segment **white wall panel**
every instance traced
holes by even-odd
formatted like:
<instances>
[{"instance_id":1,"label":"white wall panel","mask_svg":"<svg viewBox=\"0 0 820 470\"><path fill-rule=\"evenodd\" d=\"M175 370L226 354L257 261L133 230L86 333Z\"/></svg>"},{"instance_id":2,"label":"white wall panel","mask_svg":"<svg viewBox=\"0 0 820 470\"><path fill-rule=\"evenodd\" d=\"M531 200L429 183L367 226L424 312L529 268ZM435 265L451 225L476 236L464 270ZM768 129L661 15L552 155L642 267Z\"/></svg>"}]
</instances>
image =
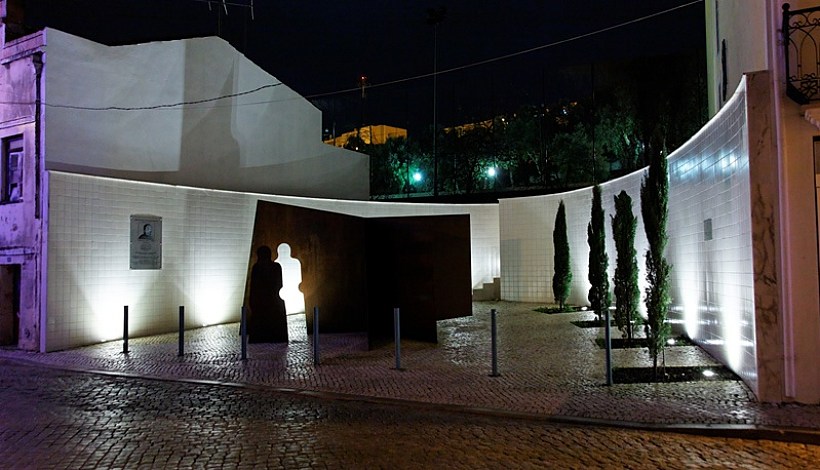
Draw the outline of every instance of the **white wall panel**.
<instances>
[{"instance_id":1,"label":"white wall panel","mask_svg":"<svg viewBox=\"0 0 820 470\"><path fill-rule=\"evenodd\" d=\"M700 132L668 158L670 185L667 258L673 266L671 275L674 318L683 322L688 334L754 387L756 380L753 267L751 237L751 210L749 179L749 156L746 119L745 81L731 100ZM566 209L573 281L568 303L588 305L588 248L586 230L590 217L592 190L588 188L567 193L536 197L502 200L499 204L502 288L502 298L510 301L554 302L551 281L554 274L552 232L559 202L563 199ZM602 200L607 220L607 248L610 278L614 275L615 251L610 218L614 213L614 195L624 189L633 200L633 212L638 218L636 241L642 296L645 289L645 254L648 247L640 213L640 186L645 172L640 171L602 185ZM711 218L712 240L704 239L704 222Z\"/></svg>"},{"instance_id":2,"label":"white wall panel","mask_svg":"<svg viewBox=\"0 0 820 470\"><path fill-rule=\"evenodd\" d=\"M311 199L198 189L79 175L52 171L49 178L48 283L46 350L56 350L122 337L122 306L129 305L130 333L135 336L176 331L178 306L185 305L187 325L191 327L237 320L244 293L256 203L260 199L364 217L459 214L471 214L472 276L474 287L498 277L498 211L496 205L431 205ZM129 270L129 219L132 214L149 214L163 217L162 270Z\"/></svg>"},{"instance_id":3,"label":"white wall panel","mask_svg":"<svg viewBox=\"0 0 820 470\"><path fill-rule=\"evenodd\" d=\"M218 189L364 200L369 197L369 157L321 142L321 112L293 90L258 67L222 39L210 37L110 47L51 29L46 30L45 102L45 156L48 169L129 179Z\"/></svg>"}]
</instances>

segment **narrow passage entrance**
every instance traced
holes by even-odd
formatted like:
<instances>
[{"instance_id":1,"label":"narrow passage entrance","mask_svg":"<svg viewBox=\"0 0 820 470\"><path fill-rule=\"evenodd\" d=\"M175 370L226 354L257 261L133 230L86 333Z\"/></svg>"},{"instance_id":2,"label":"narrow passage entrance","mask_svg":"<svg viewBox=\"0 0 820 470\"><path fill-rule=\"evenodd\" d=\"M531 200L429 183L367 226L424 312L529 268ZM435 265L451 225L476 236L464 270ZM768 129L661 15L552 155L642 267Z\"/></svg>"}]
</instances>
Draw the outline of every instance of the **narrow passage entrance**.
<instances>
[{"instance_id":1,"label":"narrow passage entrance","mask_svg":"<svg viewBox=\"0 0 820 470\"><path fill-rule=\"evenodd\" d=\"M11 264L13 265L0 265L0 346L14 346L18 345L19 331L20 289L20 265Z\"/></svg>"}]
</instances>

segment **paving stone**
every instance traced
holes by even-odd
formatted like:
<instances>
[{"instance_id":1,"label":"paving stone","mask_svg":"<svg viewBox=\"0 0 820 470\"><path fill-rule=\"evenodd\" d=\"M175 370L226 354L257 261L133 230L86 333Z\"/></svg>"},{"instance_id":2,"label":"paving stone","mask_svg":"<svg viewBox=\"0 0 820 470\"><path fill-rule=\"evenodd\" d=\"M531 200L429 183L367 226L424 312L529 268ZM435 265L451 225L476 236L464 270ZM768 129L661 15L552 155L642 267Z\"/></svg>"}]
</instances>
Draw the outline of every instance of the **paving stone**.
<instances>
[{"instance_id":1,"label":"paving stone","mask_svg":"<svg viewBox=\"0 0 820 470\"><path fill-rule=\"evenodd\" d=\"M278 392L262 387L237 387L98 375L22 364L0 358L0 468L6 468L365 468L644 468L808 468L820 459L820 446L764 441L715 438L590 426L561 425L537 420L478 415L406 405L369 403L357 400L331 400Z\"/></svg>"},{"instance_id":2,"label":"paving stone","mask_svg":"<svg viewBox=\"0 0 820 470\"><path fill-rule=\"evenodd\" d=\"M0 356L62 368L118 373L175 380L201 380L312 392L320 392L527 413L538 416L569 417L654 424L732 424L820 429L820 406L757 404L750 390L740 381L706 381L662 384L622 384L605 387L604 351L595 345L595 339L604 335L601 328L578 328L570 322L594 319L593 313L583 312L549 315L533 311L537 304L502 302L474 302L472 316L439 322L438 345L402 340L402 371L395 370L394 346L390 344L368 351L364 334L320 334L320 366L313 365L312 340L306 333L303 314L289 316L290 344L249 344L248 361L241 361L237 324L220 325L186 331L184 357L177 357L177 334L129 339L129 354L122 354L122 343L117 341L46 354L0 349ZM669 365L715 365L715 360L696 346L670 347L666 355ZM646 366L651 362L645 350L617 350L613 356L615 366ZM490 309L496 308L498 312L498 361L501 377L491 377Z\"/></svg>"}]
</instances>

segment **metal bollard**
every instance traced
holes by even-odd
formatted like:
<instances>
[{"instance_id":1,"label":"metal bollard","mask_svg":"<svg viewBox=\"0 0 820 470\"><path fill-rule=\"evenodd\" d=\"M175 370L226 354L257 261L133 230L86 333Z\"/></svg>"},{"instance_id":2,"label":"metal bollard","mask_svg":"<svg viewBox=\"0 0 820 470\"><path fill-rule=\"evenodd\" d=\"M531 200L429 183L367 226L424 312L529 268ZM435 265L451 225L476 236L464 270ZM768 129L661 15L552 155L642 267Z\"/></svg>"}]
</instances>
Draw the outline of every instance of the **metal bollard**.
<instances>
[{"instance_id":1,"label":"metal bollard","mask_svg":"<svg viewBox=\"0 0 820 470\"><path fill-rule=\"evenodd\" d=\"M123 319L123 353L128 355L128 305L124 306Z\"/></svg>"},{"instance_id":2,"label":"metal bollard","mask_svg":"<svg viewBox=\"0 0 820 470\"><path fill-rule=\"evenodd\" d=\"M184 332L185 328L184 313L184 306L179 306L179 324L178 347L178 356L184 356Z\"/></svg>"},{"instance_id":3,"label":"metal bollard","mask_svg":"<svg viewBox=\"0 0 820 470\"><path fill-rule=\"evenodd\" d=\"M241 360L247 360L247 319L246 306L241 306L240 325L241 351Z\"/></svg>"},{"instance_id":4,"label":"metal bollard","mask_svg":"<svg viewBox=\"0 0 820 470\"><path fill-rule=\"evenodd\" d=\"M491 309L491 338L492 360L492 370L491 377L497 377L501 375L498 372L497 349L497 313L496 309Z\"/></svg>"},{"instance_id":5,"label":"metal bollard","mask_svg":"<svg viewBox=\"0 0 820 470\"><path fill-rule=\"evenodd\" d=\"M611 343L611 333L610 316L610 312L609 308L606 308L605 319L605 335L606 357L606 385L610 387L613 383L612 366L611 350L612 352Z\"/></svg>"},{"instance_id":6,"label":"metal bollard","mask_svg":"<svg viewBox=\"0 0 820 470\"><path fill-rule=\"evenodd\" d=\"M319 365L320 360L319 355L319 310L317 306L314 306L313 313L313 351L314 365Z\"/></svg>"},{"instance_id":7,"label":"metal bollard","mask_svg":"<svg viewBox=\"0 0 820 470\"><path fill-rule=\"evenodd\" d=\"M394 314L394 330L395 352L395 370L401 370L401 347L400 324L400 312L399 308L394 308L393 312Z\"/></svg>"}]
</instances>

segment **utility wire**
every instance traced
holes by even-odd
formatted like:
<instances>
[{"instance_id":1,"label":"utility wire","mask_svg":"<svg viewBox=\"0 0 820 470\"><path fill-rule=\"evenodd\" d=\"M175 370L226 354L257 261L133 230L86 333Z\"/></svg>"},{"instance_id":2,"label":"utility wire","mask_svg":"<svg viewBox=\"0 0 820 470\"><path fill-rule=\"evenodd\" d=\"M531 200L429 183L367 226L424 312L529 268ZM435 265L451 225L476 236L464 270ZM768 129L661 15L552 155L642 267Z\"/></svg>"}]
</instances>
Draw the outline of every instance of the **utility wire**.
<instances>
[{"instance_id":1,"label":"utility wire","mask_svg":"<svg viewBox=\"0 0 820 470\"><path fill-rule=\"evenodd\" d=\"M695 0L684 4L597 30L508 54L447 69L385 82L368 85L368 88L383 87L433 77L431 76L446 74L496 62L580 40L641 22L685 8L702 2L704 0ZM75 105L55 104L43 103L47 107L77 110L100 111L121 111L158 110L209 103L225 99L247 95L283 84L280 82L275 84L267 84L254 89L226 95L198 100L138 107L121 107L117 106L101 107L88 107ZM362 91L360 87L355 87L335 91L275 100L240 104L234 103L225 106L233 107L253 105L260 105L302 99L313 99ZM0 104L17 105L31 105L35 102L0 102ZM221 4L220 0L190 0L194 1Z\"/></svg>"},{"instance_id":2,"label":"utility wire","mask_svg":"<svg viewBox=\"0 0 820 470\"><path fill-rule=\"evenodd\" d=\"M590 32L512 53L447 69L385 82L368 85L368 88L382 87L431 77L435 75L442 75L512 58L586 38L607 32L654 18L684 8L704 2L702 0L695 0L688 3L684 4L638 18ZM360 87L356 87L337 91L308 95L304 98L309 99L360 91Z\"/></svg>"},{"instance_id":3,"label":"utility wire","mask_svg":"<svg viewBox=\"0 0 820 470\"><path fill-rule=\"evenodd\" d=\"M45 103L46 107L77 110L98 111L126 111L149 110L154 110L201 104L252 94L262 90L278 86L283 85L280 81L279 83L263 85L254 89L244 91L210 98L173 103L148 106L134 107L108 106L109 107L90 107L70 105L52 104ZM17 104L25 104L23 103L14 103Z\"/></svg>"}]
</instances>

